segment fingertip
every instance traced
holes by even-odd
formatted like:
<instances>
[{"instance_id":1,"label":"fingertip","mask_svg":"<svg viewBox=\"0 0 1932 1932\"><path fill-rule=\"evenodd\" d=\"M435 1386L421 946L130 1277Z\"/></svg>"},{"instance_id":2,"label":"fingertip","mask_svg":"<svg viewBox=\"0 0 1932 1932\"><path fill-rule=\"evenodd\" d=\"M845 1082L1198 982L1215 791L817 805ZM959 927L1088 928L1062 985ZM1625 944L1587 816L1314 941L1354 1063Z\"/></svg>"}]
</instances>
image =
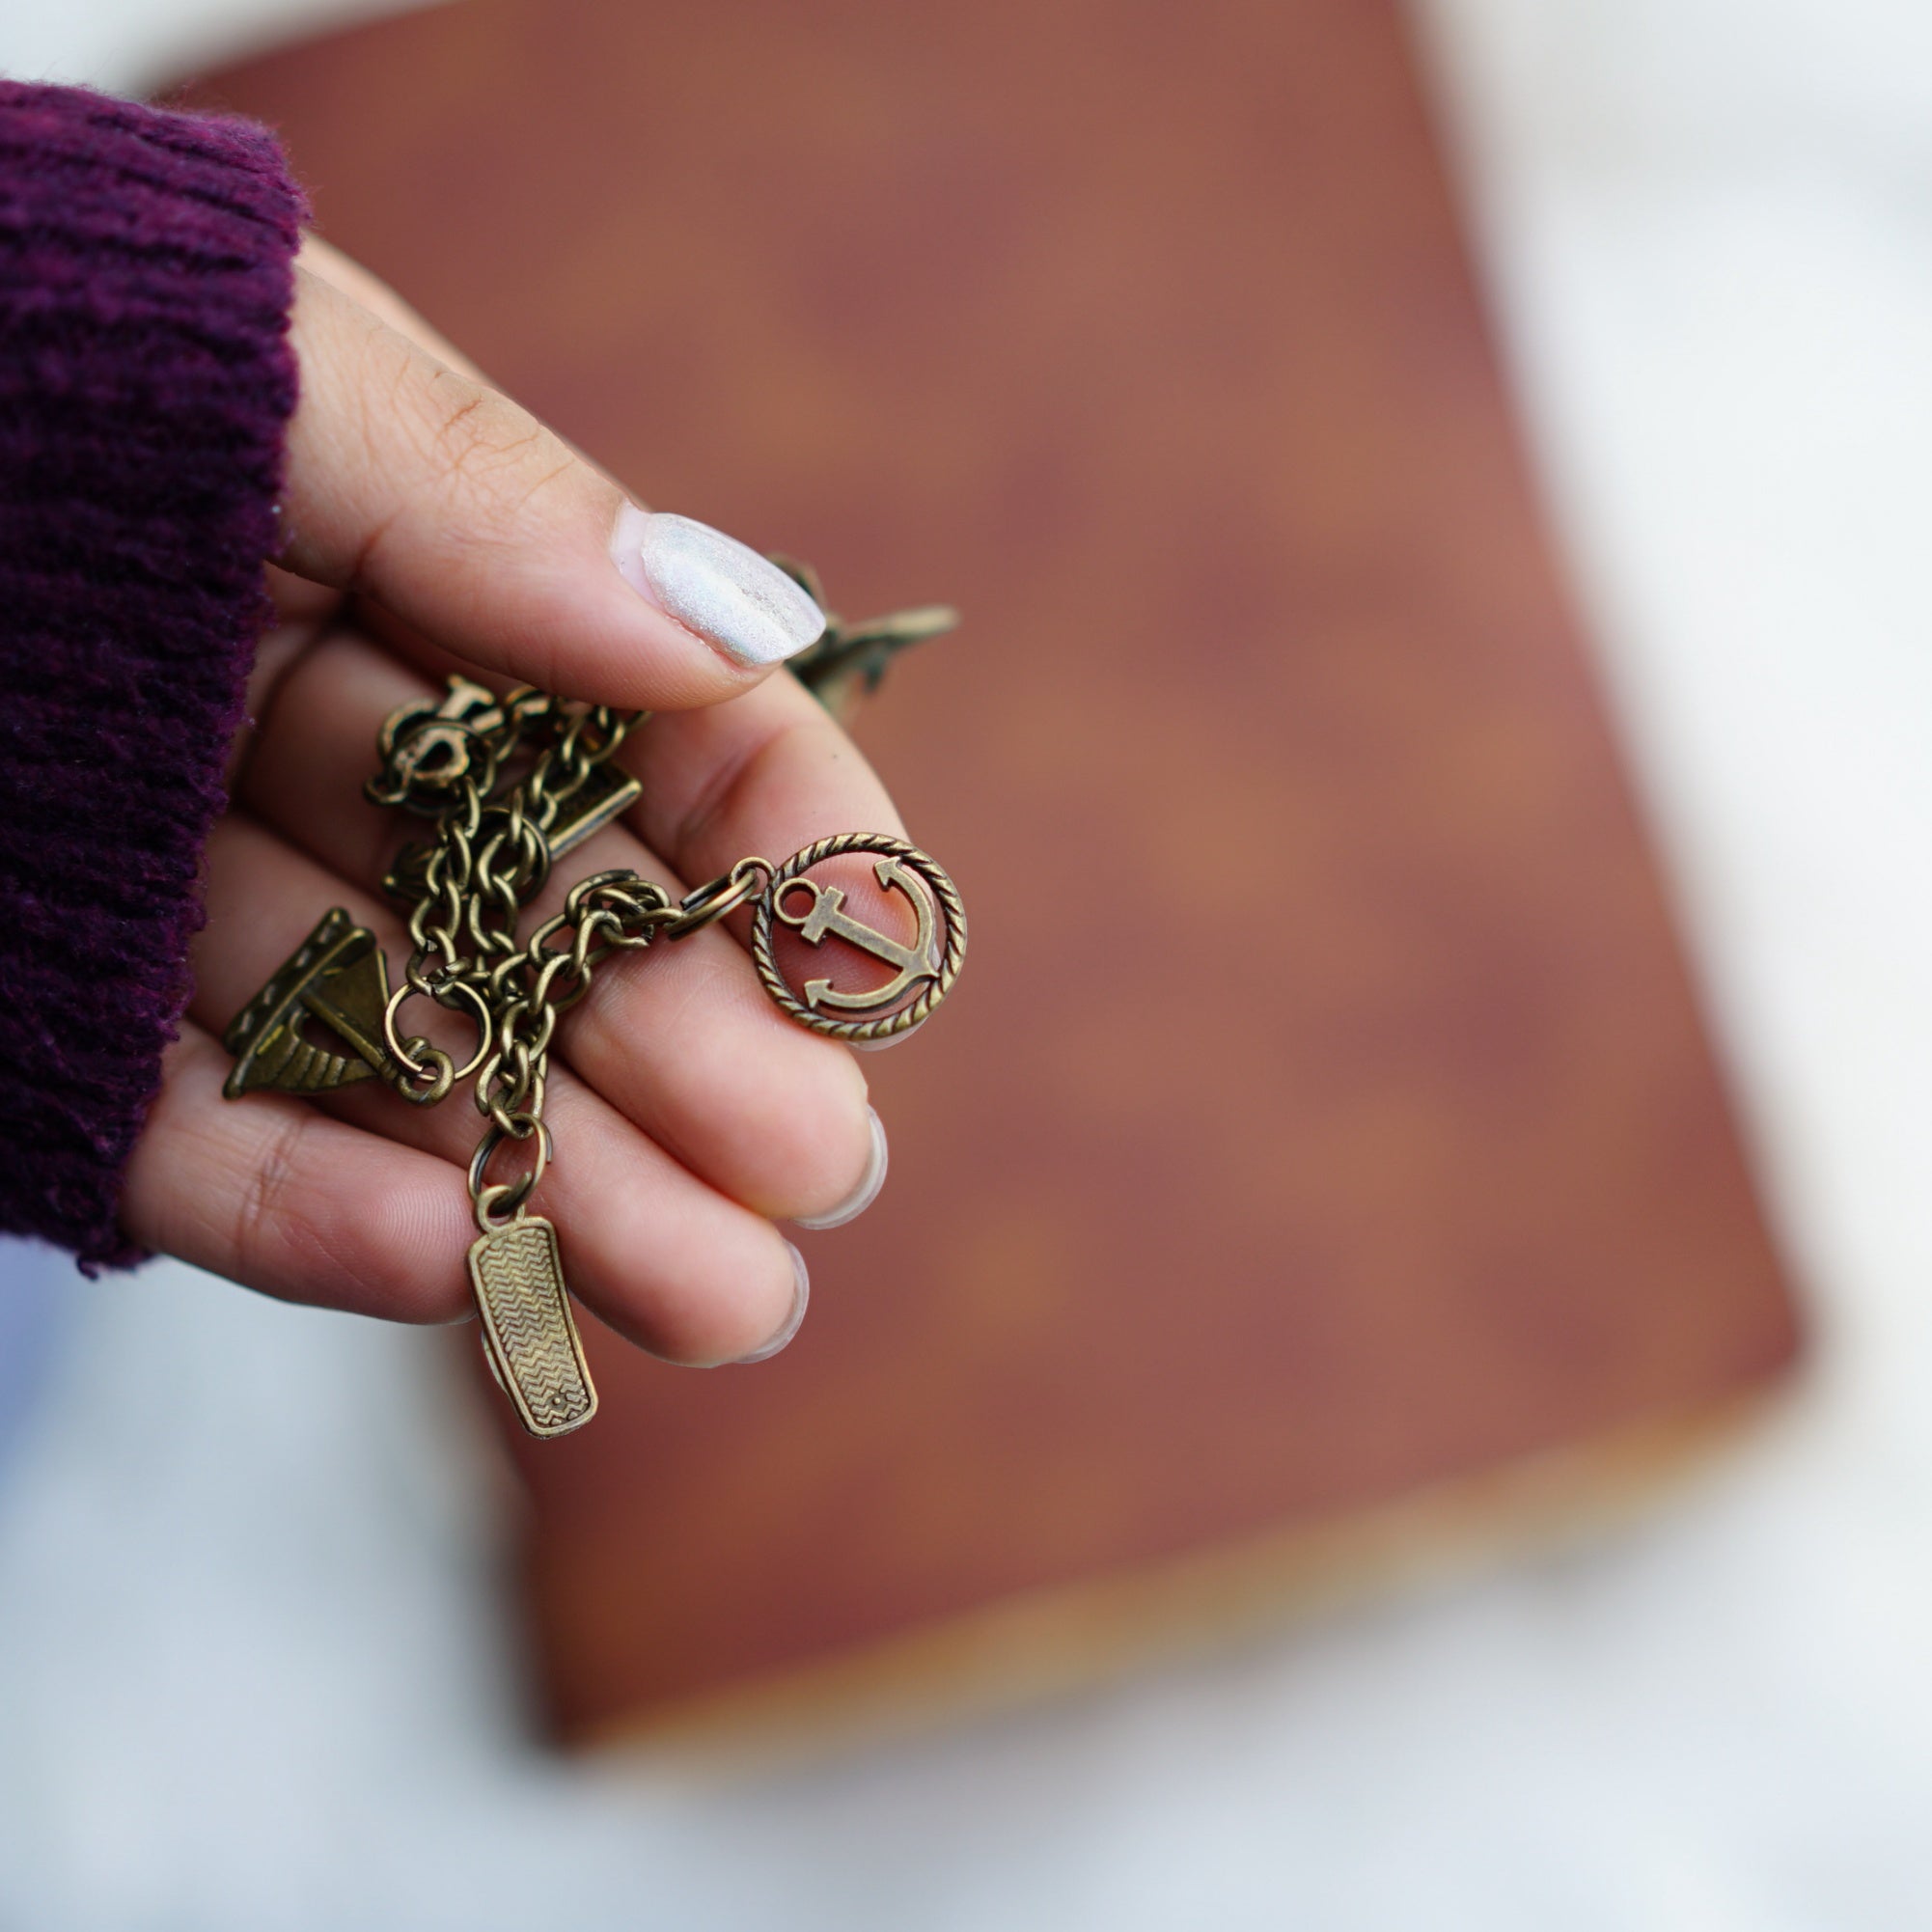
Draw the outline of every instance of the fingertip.
<instances>
[{"instance_id":1,"label":"fingertip","mask_svg":"<svg viewBox=\"0 0 1932 1932\"><path fill-rule=\"evenodd\" d=\"M735 1366L751 1366L770 1360L789 1345L799 1332L808 1310L810 1298L810 1278L808 1266L800 1250L787 1241L785 1245L792 1268L793 1280L791 1303L785 1319L777 1330L757 1348L735 1358Z\"/></svg>"},{"instance_id":2,"label":"fingertip","mask_svg":"<svg viewBox=\"0 0 1932 1932\"><path fill-rule=\"evenodd\" d=\"M714 1224L713 1236L703 1252L679 1256L658 1250L649 1280L623 1277L591 1259L581 1288L600 1318L630 1341L669 1364L692 1367L714 1367L743 1362L771 1347L799 1314L803 1259L769 1223L719 1201L730 1221Z\"/></svg>"},{"instance_id":3,"label":"fingertip","mask_svg":"<svg viewBox=\"0 0 1932 1932\"><path fill-rule=\"evenodd\" d=\"M800 585L747 545L689 517L642 510L595 466L511 399L444 360L341 287L304 270L291 331L302 373L302 395L288 439L284 566L309 581L355 592L468 662L573 698L628 708L676 709L711 705L743 693L823 633L824 616Z\"/></svg>"},{"instance_id":4,"label":"fingertip","mask_svg":"<svg viewBox=\"0 0 1932 1932\"><path fill-rule=\"evenodd\" d=\"M869 1146L866 1165L857 1182L837 1204L815 1215L794 1217L794 1225L809 1231L827 1231L846 1225L868 1209L882 1190L889 1169L889 1146L883 1124L874 1109L868 1108Z\"/></svg>"}]
</instances>

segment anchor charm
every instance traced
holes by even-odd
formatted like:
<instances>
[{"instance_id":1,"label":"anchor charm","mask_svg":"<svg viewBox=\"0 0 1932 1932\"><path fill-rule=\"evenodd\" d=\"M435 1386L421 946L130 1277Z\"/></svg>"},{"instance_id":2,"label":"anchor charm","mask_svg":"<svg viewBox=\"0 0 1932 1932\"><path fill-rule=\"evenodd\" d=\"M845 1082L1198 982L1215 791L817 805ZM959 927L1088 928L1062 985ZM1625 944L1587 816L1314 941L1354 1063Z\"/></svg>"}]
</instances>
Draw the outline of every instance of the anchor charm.
<instances>
[{"instance_id":1,"label":"anchor charm","mask_svg":"<svg viewBox=\"0 0 1932 1932\"><path fill-rule=\"evenodd\" d=\"M918 925L917 939L908 947L845 914L843 890L794 877L774 892L776 917L815 947L831 932L900 970L886 986L858 995L835 992L830 978L808 980L802 991L807 1006L815 1009L825 1006L866 1012L893 1005L915 982L939 978L941 963L935 938L937 915L932 894L919 875L891 856L878 859L873 870L884 890L899 889L915 904ZM812 895L812 909L803 915L787 909L787 898L797 891Z\"/></svg>"},{"instance_id":2,"label":"anchor charm","mask_svg":"<svg viewBox=\"0 0 1932 1932\"><path fill-rule=\"evenodd\" d=\"M815 1031L861 1044L891 1038L920 1026L951 989L963 961L967 932L963 905L950 878L931 857L903 842L881 834L852 834L825 840L796 854L776 871L755 913L752 939L753 959L768 993L790 1017ZM828 976L812 978L796 992L778 972L773 953L774 921L794 929L812 946L833 936L897 969L887 984L864 992L839 992ZM844 890L802 876L829 857L857 852L877 855L872 869L882 890L900 893L913 906L917 929L910 943L891 937L846 912ZM795 903L797 895L809 895L809 908Z\"/></svg>"}]
</instances>

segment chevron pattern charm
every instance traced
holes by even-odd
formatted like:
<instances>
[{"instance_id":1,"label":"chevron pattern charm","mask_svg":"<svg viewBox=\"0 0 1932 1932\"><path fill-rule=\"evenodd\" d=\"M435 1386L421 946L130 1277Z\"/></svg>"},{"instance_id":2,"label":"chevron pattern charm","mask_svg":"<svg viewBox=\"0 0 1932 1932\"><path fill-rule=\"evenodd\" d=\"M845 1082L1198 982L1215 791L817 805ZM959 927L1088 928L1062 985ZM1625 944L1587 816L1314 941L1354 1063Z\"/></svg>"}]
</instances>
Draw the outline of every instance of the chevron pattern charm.
<instances>
[{"instance_id":1,"label":"chevron pattern charm","mask_svg":"<svg viewBox=\"0 0 1932 1932\"><path fill-rule=\"evenodd\" d=\"M521 1215L477 1239L468 1253L469 1267L481 1317L485 1356L497 1380L513 1404L525 1429L543 1439L566 1434L589 1421L595 1413L596 1397L571 1313L560 1263L554 1226L543 1217Z\"/></svg>"}]
</instances>

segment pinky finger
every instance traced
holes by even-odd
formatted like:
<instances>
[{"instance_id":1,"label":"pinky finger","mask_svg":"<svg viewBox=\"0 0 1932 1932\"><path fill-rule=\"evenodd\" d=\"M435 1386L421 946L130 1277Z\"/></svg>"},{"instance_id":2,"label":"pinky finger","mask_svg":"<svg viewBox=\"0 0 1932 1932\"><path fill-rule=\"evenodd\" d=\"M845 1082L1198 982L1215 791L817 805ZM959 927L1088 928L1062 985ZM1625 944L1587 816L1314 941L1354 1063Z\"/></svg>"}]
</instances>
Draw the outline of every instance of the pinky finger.
<instances>
[{"instance_id":1,"label":"pinky finger","mask_svg":"<svg viewBox=\"0 0 1932 1932\"><path fill-rule=\"evenodd\" d=\"M461 1175L449 1163L326 1116L296 1099L262 1094L235 1105L221 1095L229 1059L210 1035L186 1022L165 1060L163 1085L128 1168L123 1199L123 1224L135 1241L279 1298L415 1323L459 1319L470 1306L460 1258L473 1235Z\"/></svg>"}]
</instances>

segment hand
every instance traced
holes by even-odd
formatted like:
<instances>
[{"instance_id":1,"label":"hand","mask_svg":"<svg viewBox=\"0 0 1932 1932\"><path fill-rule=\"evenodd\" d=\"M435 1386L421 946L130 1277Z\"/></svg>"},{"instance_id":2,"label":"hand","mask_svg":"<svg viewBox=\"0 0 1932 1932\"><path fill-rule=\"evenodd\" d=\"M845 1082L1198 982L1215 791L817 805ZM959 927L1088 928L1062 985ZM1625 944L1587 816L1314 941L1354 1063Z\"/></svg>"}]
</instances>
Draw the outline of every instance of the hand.
<instances>
[{"instance_id":1,"label":"hand","mask_svg":"<svg viewBox=\"0 0 1932 1932\"><path fill-rule=\"evenodd\" d=\"M378 882L406 828L361 798L380 721L400 704L436 693L447 669L657 714L623 748L645 794L628 818L574 851L525 919L558 910L566 884L595 869L631 867L679 895L753 851L779 859L831 831L900 829L888 797L844 734L775 662L812 641L816 623L750 566L752 598L682 551L688 525L646 522L615 483L498 392L370 276L313 241L302 252L292 327L303 395L290 436L282 568L270 573L281 621L262 645L227 811L207 846L207 923L195 950L193 1002L125 1181L124 1222L136 1240L275 1295L409 1321L451 1321L469 1311L464 1254L475 1233L462 1173L483 1124L464 1089L438 1107L415 1108L372 1080L318 1104L266 1092L226 1102L221 1031L330 906L345 905L400 964L408 941ZM765 999L741 942L720 925L677 944L612 957L560 1026L546 1110L559 1148L537 1206L559 1224L571 1285L604 1320L658 1355L708 1364L753 1355L793 1322L803 1280L773 1220L824 1214L855 1194L874 1159L866 1083L849 1049L792 1026Z\"/></svg>"}]
</instances>

